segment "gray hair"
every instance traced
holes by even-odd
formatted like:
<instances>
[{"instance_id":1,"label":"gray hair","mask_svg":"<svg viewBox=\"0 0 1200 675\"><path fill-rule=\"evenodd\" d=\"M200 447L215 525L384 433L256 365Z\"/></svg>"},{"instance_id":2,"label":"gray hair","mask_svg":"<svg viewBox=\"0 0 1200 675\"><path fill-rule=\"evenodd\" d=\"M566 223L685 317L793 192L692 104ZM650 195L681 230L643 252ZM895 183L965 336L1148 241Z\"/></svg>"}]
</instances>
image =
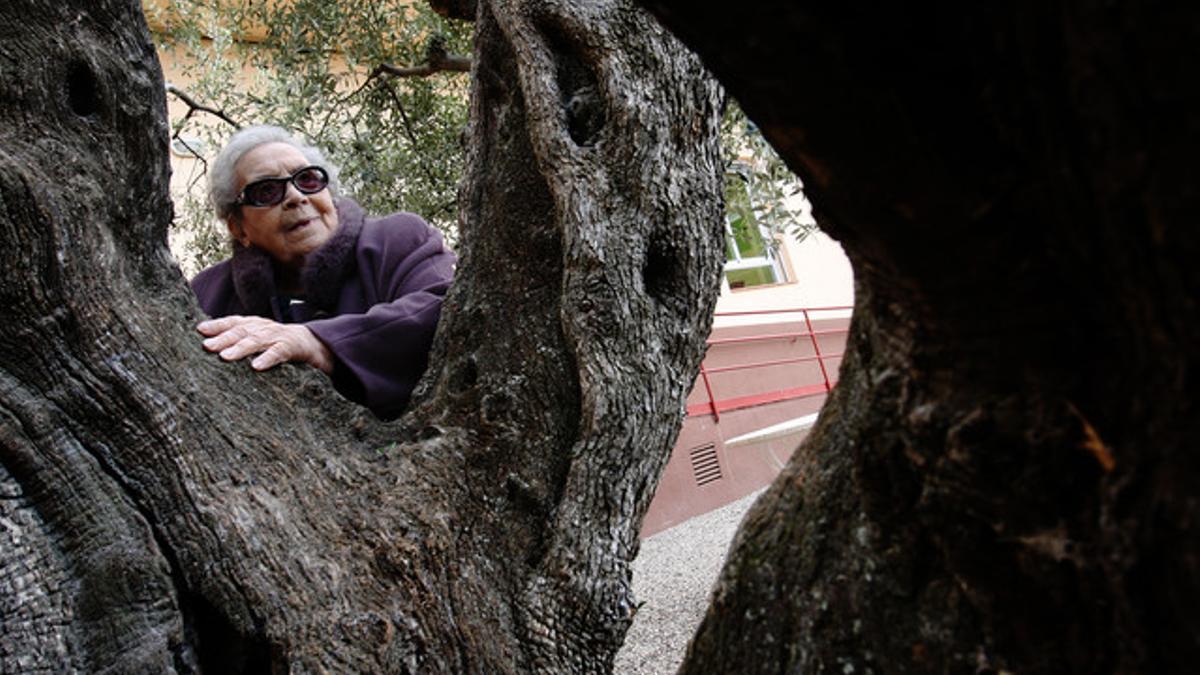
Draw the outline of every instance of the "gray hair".
<instances>
[{"instance_id":1,"label":"gray hair","mask_svg":"<svg viewBox=\"0 0 1200 675\"><path fill-rule=\"evenodd\" d=\"M287 144L300 151L311 164L320 166L326 170L329 176L329 189L332 195L337 196L338 180L338 169L327 161L319 149L298 140L283 128L267 125L258 125L241 129L234 134L215 159L209 169L209 198L218 218L226 222L236 211L239 193L237 187L236 164L246 153L263 144L279 142Z\"/></svg>"}]
</instances>

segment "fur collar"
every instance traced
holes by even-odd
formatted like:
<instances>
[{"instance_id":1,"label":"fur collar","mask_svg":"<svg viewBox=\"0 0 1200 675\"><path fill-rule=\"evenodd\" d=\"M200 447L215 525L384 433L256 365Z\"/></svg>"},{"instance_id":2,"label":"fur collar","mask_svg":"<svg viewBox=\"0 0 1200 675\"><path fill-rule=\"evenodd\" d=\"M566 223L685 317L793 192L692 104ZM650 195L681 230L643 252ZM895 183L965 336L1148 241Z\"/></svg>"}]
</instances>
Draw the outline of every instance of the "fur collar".
<instances>
[{"instance_id":1,"label":"fur collar","mask_svg":"<svg viewBox=\"0 0 1200 675\"><path fill-rule=\"evenodd\" d=\"M343 281L356 270L356 245L363 226L364 217L361 208L352 201L340 198L336 204L340 226L321 247L308 256L301 271L301 282L306 301L316 309L331 312L335 310ZM274 318L273 298L277 295L273 259L261 249L234 241L231 262L233 282L239 300L247 313Z\"/></svg>"}]
</instances>

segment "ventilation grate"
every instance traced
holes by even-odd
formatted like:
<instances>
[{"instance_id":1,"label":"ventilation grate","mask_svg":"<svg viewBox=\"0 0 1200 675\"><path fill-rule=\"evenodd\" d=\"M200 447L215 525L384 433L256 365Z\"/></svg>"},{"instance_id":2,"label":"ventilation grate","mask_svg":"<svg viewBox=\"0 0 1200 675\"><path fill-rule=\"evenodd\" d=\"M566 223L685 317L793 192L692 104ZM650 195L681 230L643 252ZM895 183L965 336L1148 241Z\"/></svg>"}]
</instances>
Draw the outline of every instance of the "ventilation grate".
<instances>
[{"instance_id":1,"label":"ventilation grate","mask_svg":"<svg viewBox=\"0 0 1200 675\"><path fill-rule=\"evenodd\" d=\"M695 479L698 486L702 486L719 480L723 477L714 444L707 444L691 450L689 454Z\"/></svg>"}]
</instances>

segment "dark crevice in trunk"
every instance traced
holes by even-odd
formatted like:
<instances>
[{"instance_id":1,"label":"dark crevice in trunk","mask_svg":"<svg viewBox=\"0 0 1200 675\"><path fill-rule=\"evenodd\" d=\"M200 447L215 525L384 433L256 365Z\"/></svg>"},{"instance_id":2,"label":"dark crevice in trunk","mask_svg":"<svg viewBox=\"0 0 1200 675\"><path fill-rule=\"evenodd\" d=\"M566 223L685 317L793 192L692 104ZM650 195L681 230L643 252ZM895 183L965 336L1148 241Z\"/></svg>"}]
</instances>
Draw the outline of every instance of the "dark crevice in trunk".
<instances>
[{"instance_id":1,"label":"dark crevice in trunk","mask_svg":"<svg viewBox=\"0 0 1200 675\"><path fill-rule=\"evenodd\" d=\"M76 61L71 63L67 70L66 80L66 89L68 104L72 111L81 117L89 117L98 111L101 101L97 94L97 80L90 67L84 61Z\"/></svg>"},{"instance_id":2,"label":"dark crevice in trunk","mask_svg":"<svg viewBox=\"0 0 1200 675\"><path fill-rule=\"evenodd\" d=\"M536 24L546 41L546 46L554 54L556 80L559 93L559 100L570 136L577 146L594 145L607 120L606 102L600 88L599 79L578 45L579 36L573 36L553 18L544 18Z\"/></svg>"},{"instance_id":3,"label":"dark crevice in trunk","mask_svg":"<svg viewBox=\"0 0 1200 675\"><path fill-rule=\"evenodd\" d=\"M194 646L194 651L182 650L176 661L187 664L195 661L198 654L198 663L201 673L217 673L233 675L251 675L287 672L286 664L275 660L276 651L261 633L250 635L237 629L222 612L201 595L188 592L181 595L181 604L184 615L186 641Z\"/></svg>"},{"instance_id":4,"label":"dark crevice in trunk","mask_svg":"<svg viewBox=\"0 0 1200 675\"><path fill-rule=\"evenodd\" d=\"M680 250L678 242L672 240L670 233L663 231L663 227L659 227L651 234L642 268L642 280L647 295L660 306L666 307L679 316L685 316L688 309L687 294L682 291L687 287L689 275L688 265L691 261L687 257L685 252Z\"/></svg>"}]
</instances>

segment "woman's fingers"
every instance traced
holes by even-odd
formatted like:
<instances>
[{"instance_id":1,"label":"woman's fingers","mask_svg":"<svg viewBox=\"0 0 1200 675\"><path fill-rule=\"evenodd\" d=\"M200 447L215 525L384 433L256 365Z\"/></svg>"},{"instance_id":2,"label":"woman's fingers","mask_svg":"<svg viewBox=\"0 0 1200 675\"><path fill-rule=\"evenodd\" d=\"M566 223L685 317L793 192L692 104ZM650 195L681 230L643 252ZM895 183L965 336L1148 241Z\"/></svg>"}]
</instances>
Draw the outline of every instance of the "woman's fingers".
<instances>
[{"instance_id":1,"label":"woman's fingers","mask_svg":"<svg viewBox=\"0 0 1200 675\"><path fill-rule=\"evenodd\" d=\"M235 344L245 336L244 331L233 329L207 338L202 341L204 348L210 351L219 352Z\"/></svg>"},{"instance_id":2,"label":"woman's fingers","mask_svg":"<svg viewBox=\"0 0 1200 675\"><path fill-rule=\"evenodd\" d=\"M280 341L273 344L265 351L251 361L251 367L258 371L267 370L279 364L292 360L288 343Z\"/></svg>"},{"instance_id":3,"label":"woman's fingers","mask_svg":"<svg viewBox=\"0 0 1200 675\"><path fill-rule=\"evenodd\" d=\"M256 337L250 336L238 340L231 345L220 350L219 355L223 360L230 361L236 361L251 355L262 351L270 345L264 344Z\"/></svg>"},{"instance_id":4,"label":"woman's fingers","mask_svg":"<svg viewBox=\"0 0 1200 675\"><path fill-rule=\"evenodd\" d=\"M236 342L247 334L246 328L256 321L262 321L256 317L244 317L235 315L206 321L199 323L196 327L199 332L207 337L202 343L207 350L214 351L219 351Z\"/></svg>"},{"instance_id":5,"label":"woman's fingers","mask_svg":"<svg viewBox=\"0 0 1200 675\"><path fill-rule=\"evenodd\" d=\"M202 334L209 336L217 335L226 331L230 328L249 319L254 319L258 317L245 317L238 315L232 315L215 319L205 320L196 325L196 329Z\"/></svg>"},{"instance_id":6,"label":"woman's fingers","mask_svg":"<svg viewBox=\"0 0 1200 675\"><path fill-rule=\"evenodd\" d=\"M304 362L327 373L332 371L332 354L324 344L317 339L307 327L300 325L287 325L275 324L271 343L262 354L250 363L257 370L265 370L287 361Z\"/></svg>"},{"instance_id":7,"label":"woman's fingers","mask_svg":"<svg viewBox=\"0 0 1200 675\"><path fill-rule=\"evenodd\" d=\"M263 351L277 341L282 325L272 321L258 317L231 316L203 322L197 325L197 330L208 337L202 341L204 348L210 351L218 352L222 359L229 361L236 361L249 355Z\"/></svg>"},{"instance_id":8,"label":"woman's fingers","mask_svg":"<svg viewBox=\"0 0 1200 675\"><path fill-rule=\"evenodd\" d=\"M203 345L207 350L217 352L224 361L236 361L257 353L250 365L257 370L265 370L288 361L298 361L305 362L327 373L332 370L332 355L326 346L322 343L304 326L282 324L259 317L230 316L203 322L197 326L197 330L207 336L203 341Z\"/></svg>"}]
</instances>

